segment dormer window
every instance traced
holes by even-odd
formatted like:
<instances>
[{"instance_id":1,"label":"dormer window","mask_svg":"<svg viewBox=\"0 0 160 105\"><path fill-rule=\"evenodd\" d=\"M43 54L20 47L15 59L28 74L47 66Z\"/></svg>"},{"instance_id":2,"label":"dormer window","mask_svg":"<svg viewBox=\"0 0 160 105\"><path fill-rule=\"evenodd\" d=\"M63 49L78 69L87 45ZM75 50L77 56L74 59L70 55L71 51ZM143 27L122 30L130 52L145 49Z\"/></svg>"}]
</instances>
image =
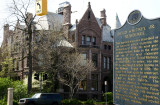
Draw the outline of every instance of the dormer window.
<instances>
[{"instance_id":1,"label":"dormer window","mask_svg":"<svg viewBox=\"0 0 160 105\"><path fill-rule=\"evenodd\" d=\"M91 37L89 36L87 36L87 38L86 42L87 40L86 44L89 45L91 44Z\"/></svg>"},{"instance_id":2,"label":"dormer window","mask_svg":"<svg viewBox=\"0 0 160 105\"><path fill-rule=\"evenodd\" d=\"M93 37L92 40L92 44L95 45L96 45L96 37Z\"/></svg>"}]
</instances>

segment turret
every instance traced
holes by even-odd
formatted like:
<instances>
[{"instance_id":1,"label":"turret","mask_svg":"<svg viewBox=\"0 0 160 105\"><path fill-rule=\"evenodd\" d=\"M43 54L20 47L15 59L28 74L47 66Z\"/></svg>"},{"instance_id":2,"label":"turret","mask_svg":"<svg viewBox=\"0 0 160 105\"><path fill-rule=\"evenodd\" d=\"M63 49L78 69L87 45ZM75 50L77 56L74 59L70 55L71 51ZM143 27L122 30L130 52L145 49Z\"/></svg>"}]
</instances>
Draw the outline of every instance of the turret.
<instances>
[{"instance_id":1,"label":"turret","mask_svg":"<svg viewBox=\"0 0 160 105\"><path fill-rule=\"evenodd\" d=\"M121 27L121 24L117 13L116 16L116 20L115 25L115 29L117 29Z\"/></svg>"}]
</instances>

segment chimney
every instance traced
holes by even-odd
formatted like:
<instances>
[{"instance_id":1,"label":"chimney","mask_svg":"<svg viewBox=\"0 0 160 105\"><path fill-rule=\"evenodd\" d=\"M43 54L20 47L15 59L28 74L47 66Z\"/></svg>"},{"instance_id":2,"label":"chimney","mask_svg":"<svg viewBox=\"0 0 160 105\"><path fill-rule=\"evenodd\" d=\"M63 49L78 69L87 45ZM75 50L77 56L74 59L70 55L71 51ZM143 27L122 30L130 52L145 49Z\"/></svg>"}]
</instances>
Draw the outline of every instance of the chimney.
<instances>
[{"instance_id":1,"label":"chimney","mask_svg":"<svg viewBox=\"0 0 160 105\"><path fill-rule=\"evenodd\" d=\"M106 12L105 14L106 10L104 8L101 12L100 10L101 17L100 18L102 25L104 25L105 27L106 23Z\"/></svg>"},{"instance_id":2,"label":"chimney","mask_svg":"<svg viewBox=\"0 0 160 105\"><path fill-rule=\"evenodd\" d=\"M6 41L9 34L9 24L5 24L7 25L4 25L4 31L3 36L3 40Z\"/></svg>"},{"instance_id":3,"label":"chimney","mask_svg":"<svg viewBox=\"0 0 160 105\"><path fill-rule=\"evenodd\" d=\"M65 5L64 6L63 12L64 18L64 24L71 24L71 5L69 4Z\"/></svg>"},{"instance_id":4,"label":"chimney","mask_svg":"<svg viewBox=\"0 0 160 105\"><path fill-rule=\"evenodd\" d=\"M88 4L88 8L91 8L91 5L89 1Z\"/></svg>"},{"instance_id":5,"label":"chimney","mask_svg":"<svg viewBox=\"0 0 160 105\"><path fill-rule=\"evenodd\" d=\"M70 3L66 2L68 3L65 2L63 5L63 19L64 17L63 24L63 31L65 36L68 41L69 39L69 30L71 26L71 7Z\"/></svg>"}]
</instances>

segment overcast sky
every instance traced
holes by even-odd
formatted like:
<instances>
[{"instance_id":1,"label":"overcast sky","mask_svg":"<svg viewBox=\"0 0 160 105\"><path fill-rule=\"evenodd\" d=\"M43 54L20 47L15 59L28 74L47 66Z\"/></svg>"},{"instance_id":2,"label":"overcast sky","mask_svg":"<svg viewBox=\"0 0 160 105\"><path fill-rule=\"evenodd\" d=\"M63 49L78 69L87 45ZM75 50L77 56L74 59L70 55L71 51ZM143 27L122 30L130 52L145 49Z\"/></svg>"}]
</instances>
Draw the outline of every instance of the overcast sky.
<instances>
[{"instance_id":1,"label":"overcast sky","mask_svg":"<svg viewBox=\"0 0 160 105\"><path fill-rule=\"evenodd\" d=\"M78 11L73 13L72 22L73 24L75 21L75 19L80 19L84 13L87 8L89 2L91 3L91 7L96 17L100 18L100 11L104 9L106 10L107 19L107 23L113 28L115 24L115 19L116 13L118 14L120 21L122 25L125 23L130 12L131 12L136 9L136 10L140 10L142 14L145 18L152 19L154 19L160 17L160 0L68 0L72 7L72 11ZM1 13L0 20L0 46L3 38L3 26L7 17L12 18L10 17L9 16L8 5L9 5L11 0L0 0L0 15ZM56 12L59 4L67 0L52 0L48 0L48 11L51 12ZM33 5L29 10L29 12L35 13L35 8Z\"/></svg>"}]
</instances>

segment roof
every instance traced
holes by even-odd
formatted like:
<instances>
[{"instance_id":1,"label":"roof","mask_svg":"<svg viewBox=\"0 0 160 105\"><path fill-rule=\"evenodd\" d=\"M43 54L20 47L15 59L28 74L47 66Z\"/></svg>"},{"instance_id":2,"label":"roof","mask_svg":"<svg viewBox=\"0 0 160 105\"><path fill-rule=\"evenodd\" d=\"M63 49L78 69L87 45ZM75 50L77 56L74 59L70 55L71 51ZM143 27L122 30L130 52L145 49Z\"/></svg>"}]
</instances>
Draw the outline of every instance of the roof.
<instances>
[{"instance_id":1,"label":"roof","mask_svg":"<svg viewBox=\"0 0 160 105\"><path fill-rule=\"evenodd\" d=\"M106 26L103 26L103 30L102 35L103 41L109 42L113 42L113 39L111 33L111 28L107 23ZM70 29L70 31L75 31L76 29L76 24L74 24ZM97 21L99 26L100 26L101 28L102 24L99 18L96 18Z\"/></svg>"},{"instance_id":2,"label":"roof","mask_svg":"<svg viewBox=\"0 0 160 105\"><path fill-rule=\"evenodd\" d=\"M116 14L116 18L115 25L114 29L117 29L121 27L121 23L119 19L118 14Z\"/></svg>"},{"instance_id":3,"label":"roof","mask_svg":"<svg viewBox=\"0 0 160 105\"><path fill-rule=\"evenodd\" d=\"M37 30L40 30L45 29L43 30L57 29L58 30L62 28L63 20L63 15L58 14L56 13L48 12L48 14L40 17L37 17L39 18L35 21L37 22L36 27Z\"/></svg>"},{"instance_id":4,"label":"roof","mask_svg":"<svg viewBox=\"0 0 160 105\"><path fill-rule=\"evenodd\" d=\"M113 39L111 33L111 28L110 27L106 25L107 26L103 26L102 35L103 41L109 42L113 42Z\"/></svg>"},{"instance_id":5,"label":"roof","mask_svg":"<svg viewBox=\"0 0 160 105\"><path fill-rule=\"evenodd\" d=\"M103 25L102 33L102 37L103 41L109 42L113 42L113 39L111 33L111 28L107 23L104 27ZM96 18L98 23L101 28L102 24L99 18Z\"/></svg>"},{"instance_id":6,"label":"roof","mask_svg":"<svg viewBox=\"0 0 160 105\"><path fill-rule=\"evenodd\" d=\"M60 42L57 42L55 46L60 47L73 47L67 40L63 39L64 40L60 40Z\"/></svg>"}]
</instances>

